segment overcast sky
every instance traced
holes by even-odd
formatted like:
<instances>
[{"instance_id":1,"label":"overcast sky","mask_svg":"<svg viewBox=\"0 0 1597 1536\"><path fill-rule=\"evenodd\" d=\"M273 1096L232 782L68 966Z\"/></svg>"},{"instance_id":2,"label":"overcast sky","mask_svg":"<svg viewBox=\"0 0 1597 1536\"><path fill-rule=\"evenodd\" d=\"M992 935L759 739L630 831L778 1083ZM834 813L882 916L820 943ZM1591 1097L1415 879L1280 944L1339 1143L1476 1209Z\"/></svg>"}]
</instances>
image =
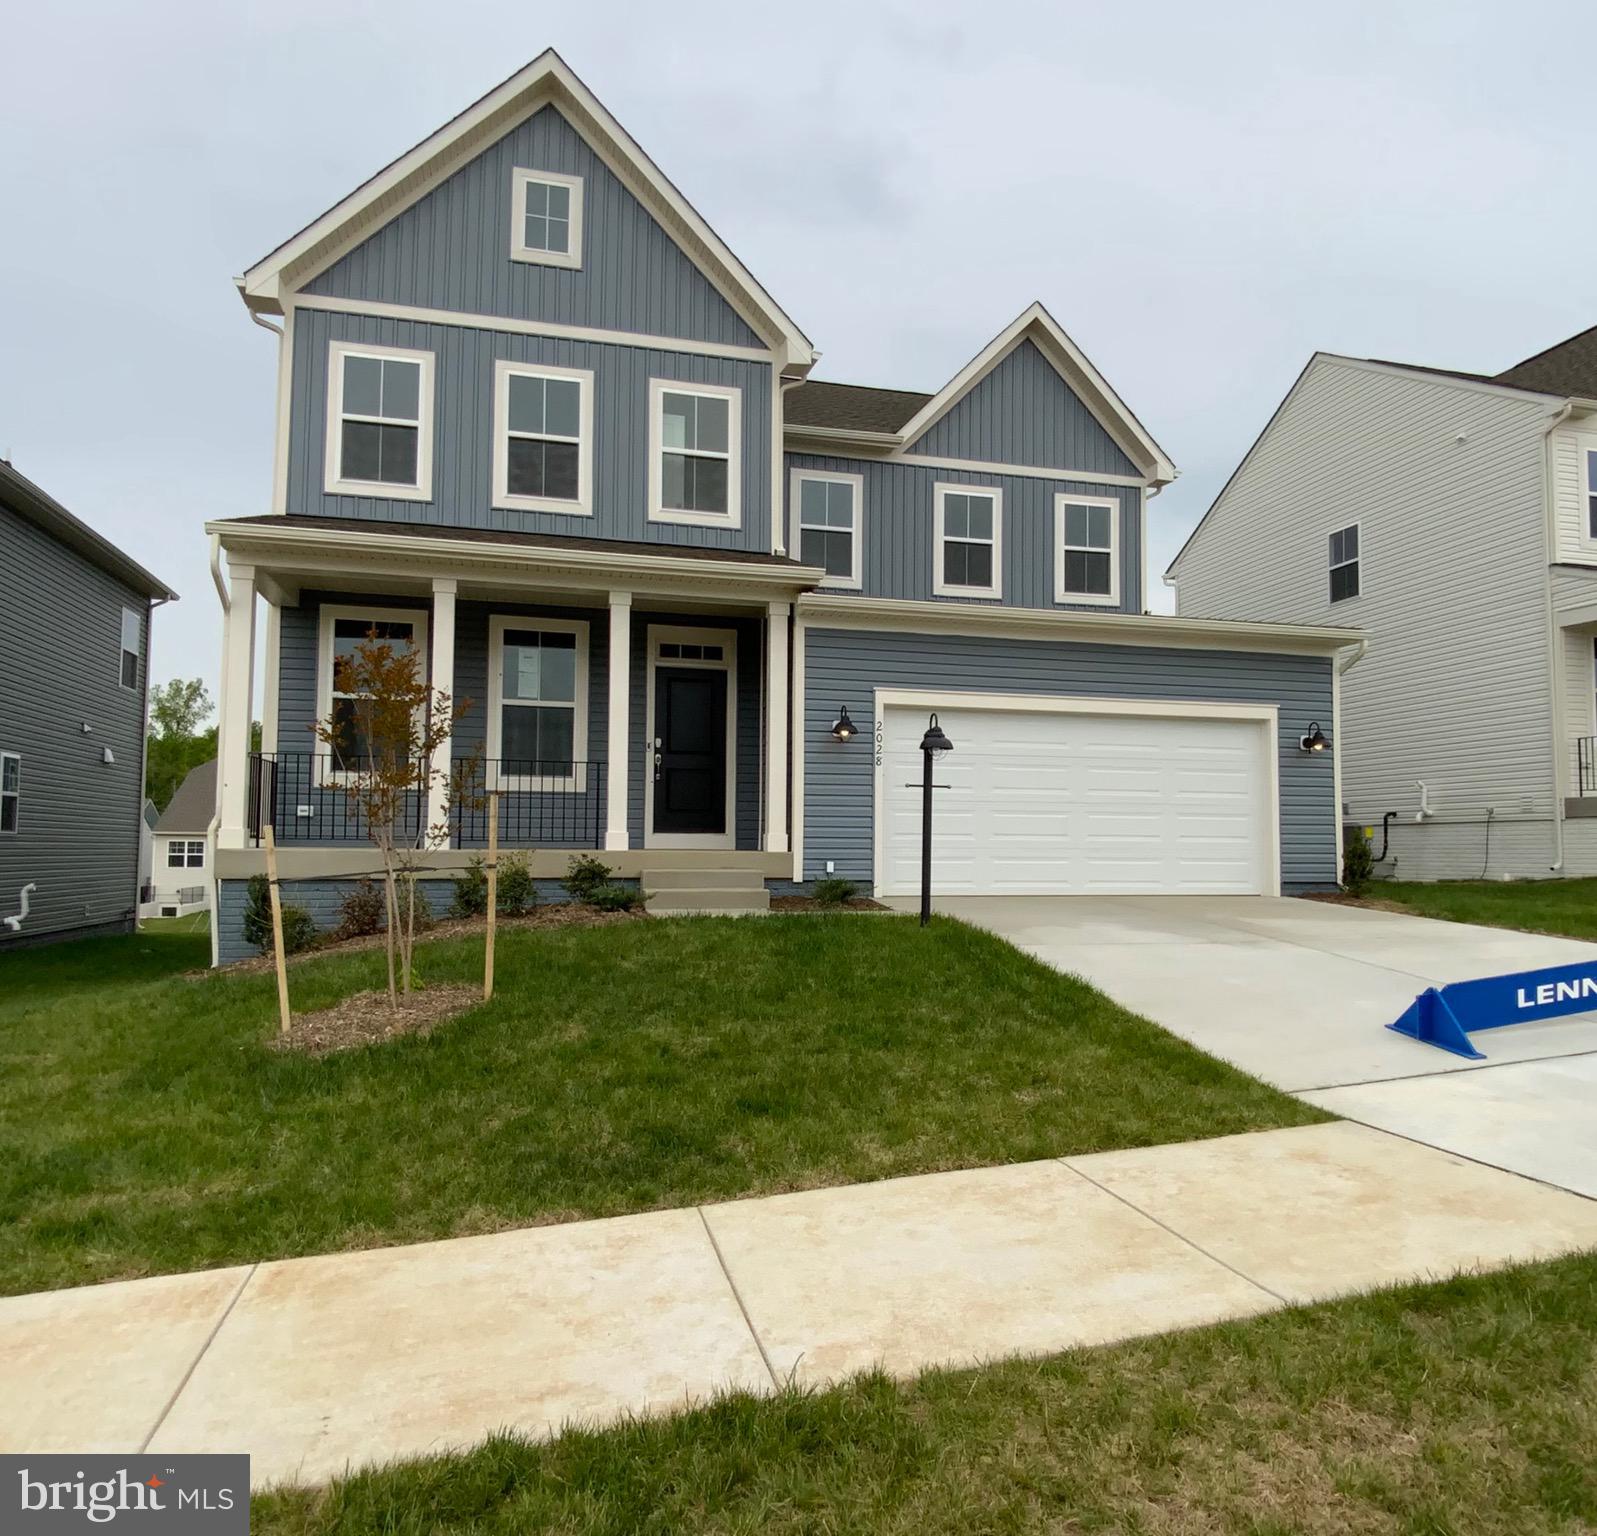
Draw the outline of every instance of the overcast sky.
<instances>
[{"instance_id":1,"label":"overcast sky","mask_svg":"<svg viewBox=\"0 0 1597 1536\"><path fill-rule=\"evenodd\" d=\"M269 510L276 341L250 323L231 278L517 67L553 43L823 350L816 378L934 390L1032 299L1041 299L1128 401L1184 473L1151 507L1151 604L1169 607L1157 577L1315 348L1492 372L1597 321L1597 209L1591 105L1597 6L1486 3L1267 5L912 3L545 5L437 1L66 4L9 11L0 131L0 453L179 590L183 601L157 615L152 677L216 676L220 633L201 523Z\"/></svg>"}]
</instances>

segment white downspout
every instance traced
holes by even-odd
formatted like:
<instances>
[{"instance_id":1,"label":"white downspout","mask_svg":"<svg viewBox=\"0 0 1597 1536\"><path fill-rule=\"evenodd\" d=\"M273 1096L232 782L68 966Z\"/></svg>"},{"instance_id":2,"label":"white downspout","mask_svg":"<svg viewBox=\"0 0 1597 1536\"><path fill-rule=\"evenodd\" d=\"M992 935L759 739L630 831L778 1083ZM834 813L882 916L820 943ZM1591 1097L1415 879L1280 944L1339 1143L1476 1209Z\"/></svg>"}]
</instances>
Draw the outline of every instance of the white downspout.
<instances>
[{"instance_id":1,"label":"white downspout","mask_svg":"<svg viewBox=\"0 0 1597 1536\"><path fill-rule=\"evenodd\" d=\"M1551 732L1553 756L1553 791L1552 822L1554 837L1554 859L1549 872L1561 874L1565 861L1564 816L1566 703L1562 637L1556 622L1550 565L1558 553L1553 463L1553 433L1574 413L1574 401L1566 401L1552 416L1543 433L1542 469L1544 502L1544 531L1547 541L1543 576L1547 651L1551 672Z\"/></svg>"},{"instance_id":2,"label":"white downspout","mask_svg":"<svg viewBox=\"0 0 1597 1536\"><path fill-rule=\"evenodd\" d=\"M209 565L224 617L221 662L218 695L218 722L216 796L206 835L212 893L210 931L211 966L219 966L220 884L217 872L218 838L222 776L220 768L228 747L225 737L226 708L225 693L228 675L228 635L232 626L226 621L231 609L231 597L221 570L221 549L219 535L212 534L209 540L210 550Z\"/></svg>"}]
</instances>

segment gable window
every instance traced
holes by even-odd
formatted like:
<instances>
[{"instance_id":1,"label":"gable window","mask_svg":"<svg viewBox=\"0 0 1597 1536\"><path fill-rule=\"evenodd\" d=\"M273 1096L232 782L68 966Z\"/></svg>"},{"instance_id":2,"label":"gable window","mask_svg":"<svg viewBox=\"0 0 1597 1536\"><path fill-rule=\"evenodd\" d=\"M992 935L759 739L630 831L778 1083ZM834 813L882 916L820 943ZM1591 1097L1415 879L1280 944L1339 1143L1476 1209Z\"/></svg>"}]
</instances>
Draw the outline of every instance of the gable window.
<instances>
[{"instance_id":1,"label":"gable window","mask_svg":"<svg viewBox=\"0 0 1597 1536\"><path fill-rule=\"evenodd\" d=\"M1055 497L1056 544L1055 563L1055 601L1062 603L1114 605L1119 603L1119 566L1116 533L1121 509L1117 500L1060 494Z\"/></svg>"},{"instance_id":2,"label":"gable window","mask_svg":"<svg viewBox=\"0 0 1597 1536\"><path fill-rule=\"evenodd\" d=\"M14 834L18 831L20 808L21 778L21 758L19 754L8 752L0 752L0 834Z\"/></svg>"},{"instance_id":3,"label":"gable window","mask_svg":"<svg viewBox=\"0 0 1597 1536\"><path fill-rule=\"evenodd\" d=\"M862 520L863 476L805 470L794 470L789 494L795 510L792 552L803 564L825 568L822 587L859 589L862 584Z\"/></svg>"},{"instance_id":4,"label":"gable window","mask_svg":"<svg viewBox=\"0 0 1597 1536\"><path fill-rule=\"evenodd\" d=\"M1359 538L1360 529L1358 523L1329 534L1330 601L1334 603L1359 596L1360 591Z\"/></svg>"},{"instance_id":5,"label":"gable window","mask_svg":"<svg viewBox=\"0 0 1597 1536\"><path fill-rule=\"evenodd\" d=\"M514 260L576 269L581 266L583 183L578 177L518 168L513 172L511 254Z\"/></svg>"},{"instance_id":6,"label":"gable window","mask_svg":"<svg viewBox=\"0 0 1597 1536\"><path fill-rule=\"evenodd\" d=\"M365 695L356 691L351 672L358 646L373 637L398 649L413 649L426 657L427 617L420 611L323 606L320 613L320 634L318 692L318 720L331 722L339 740L329 751L328 769L335 775L366 768L371 761L371 745L361 719L360 704Z\"/></svg>"},{"instance_id":7,"label":"gable window","mask_svg":"<svg viewBox=\"0 0 1597 1536\"><path fill-rule=\"evenodd\" d=\"M934 595L1001 597L1002 500L999 490L939 483L934 489Z\"/></svg>"},{"instance_id":8,"label":"gable window","mask_svg":"<svg viewBox=\"0 0 1597 1536\"><path fill-rule=\"evenodd\" d=\"M205 844L203 840L171 839L168 844L167 863L169 868L202 868L204 864Z\"/></svg>"},{"instance_id":9,"label":"gable window","mask_svg":"<svg viewBox=\"0 0 1597 1536\"><path fill-rule=\"evenodd\" d=\"M494 506L510 509L592 515L593 377L591 372L500 360L495 366Z\"/></svg>"},{"instance_id":10,"label":"gable window","mask_svg":"<svg viewBox=\"0 0 1597 1536\"><path fill-rule=\"evenodd\" d=\"M586 758L588 719L587 649L589 628L582 622L529 617L496 616L490 620L490 700L488 732L489 781L504 789L572 790L578 788L578 765Z\"/></svg>"},{"instance_id":11,"label":"gable window","mask_svg":"<svg viewBox=\"0 0 1597 1536\"><path fill-rule=\"evenodd\" d=\"M139 677L142 648L142 623L140 614L134 609L122 608L121 613L120 654L120 683L123 688L135 691L139 689Z\"/></svg>"},{"instance_id":12,"label":"gable window","mask_svg":"<svg viewBox=\"0 0 1597 1536\"><path fill-rule=\"evenodd\" d=\"M720 386L683 384L651 379L650 462L650 518L655 521L736 528L740 526L741 432L741 391Z\"/></svg>"},{"instance_id":13,"label":"gable window","mask_svg":"<svg viewBox=\"0 0 1597 1536\"><path fill-rule=\"evenodd\" d=\"M325 488L327 492L431 500L433 353L333 342L329 354L329 396Z\"/></svg>"}]
</instances>

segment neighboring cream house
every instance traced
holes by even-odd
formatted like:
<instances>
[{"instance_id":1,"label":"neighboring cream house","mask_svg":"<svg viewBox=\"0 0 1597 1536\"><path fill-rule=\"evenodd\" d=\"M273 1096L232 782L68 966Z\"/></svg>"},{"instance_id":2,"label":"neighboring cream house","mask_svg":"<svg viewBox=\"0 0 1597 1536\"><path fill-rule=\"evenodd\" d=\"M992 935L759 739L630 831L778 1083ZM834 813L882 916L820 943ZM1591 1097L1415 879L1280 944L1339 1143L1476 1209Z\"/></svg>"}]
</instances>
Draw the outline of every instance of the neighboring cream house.
<instances>
[{"instance_id":1,"label":"neighboring cream house","mask_svg":"<svg viewBox=\"0 0 1597 1536\"><path fill-rule=\"evenodd\" d=\"M1368 656L1342 683L1341 800L1351 821L1375 828L1375 850L1388 849L1382 872L1402 879L1597 875L1597 358L1595 327L1493 376L1318 353L1314 356L1167 572L1180 617L1354 625L1368 638Z\"/></svg>"},{"instance_id":2,"label":"neighboring cream house","mask_svg":"<svg viewBox=\"0 0 1597 1536\"><path fill-rule=\"evenodd\" d=\"M189 771L155 826L153 874L154 898L141 915L179 916L208 908L210 872L207 832L215 807L217 762L213 759Z\"/></svg>"}]
</instances>

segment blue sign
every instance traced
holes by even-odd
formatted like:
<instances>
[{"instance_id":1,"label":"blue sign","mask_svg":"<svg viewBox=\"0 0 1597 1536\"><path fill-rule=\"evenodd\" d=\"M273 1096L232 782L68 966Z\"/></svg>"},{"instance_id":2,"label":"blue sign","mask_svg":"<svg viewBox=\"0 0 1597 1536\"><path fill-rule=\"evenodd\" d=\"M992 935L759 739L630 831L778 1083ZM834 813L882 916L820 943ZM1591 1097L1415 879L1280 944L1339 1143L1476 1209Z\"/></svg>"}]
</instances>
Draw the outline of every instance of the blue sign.
<instances>
[{"instance_id":1,"label":"blue sign","mask_svg":"<svg viewBox=\"0 0 1597 1536\"><path fill-rule=\"evenodd\" d=\"M1597 962L1582 963L1448 984L1440 988L1426 989L1389 1029L1471 1059L1485 1059L1468 1038L1470 1032L1578 1013L1597 1012Z\"/></svg>"}]
</instances>

